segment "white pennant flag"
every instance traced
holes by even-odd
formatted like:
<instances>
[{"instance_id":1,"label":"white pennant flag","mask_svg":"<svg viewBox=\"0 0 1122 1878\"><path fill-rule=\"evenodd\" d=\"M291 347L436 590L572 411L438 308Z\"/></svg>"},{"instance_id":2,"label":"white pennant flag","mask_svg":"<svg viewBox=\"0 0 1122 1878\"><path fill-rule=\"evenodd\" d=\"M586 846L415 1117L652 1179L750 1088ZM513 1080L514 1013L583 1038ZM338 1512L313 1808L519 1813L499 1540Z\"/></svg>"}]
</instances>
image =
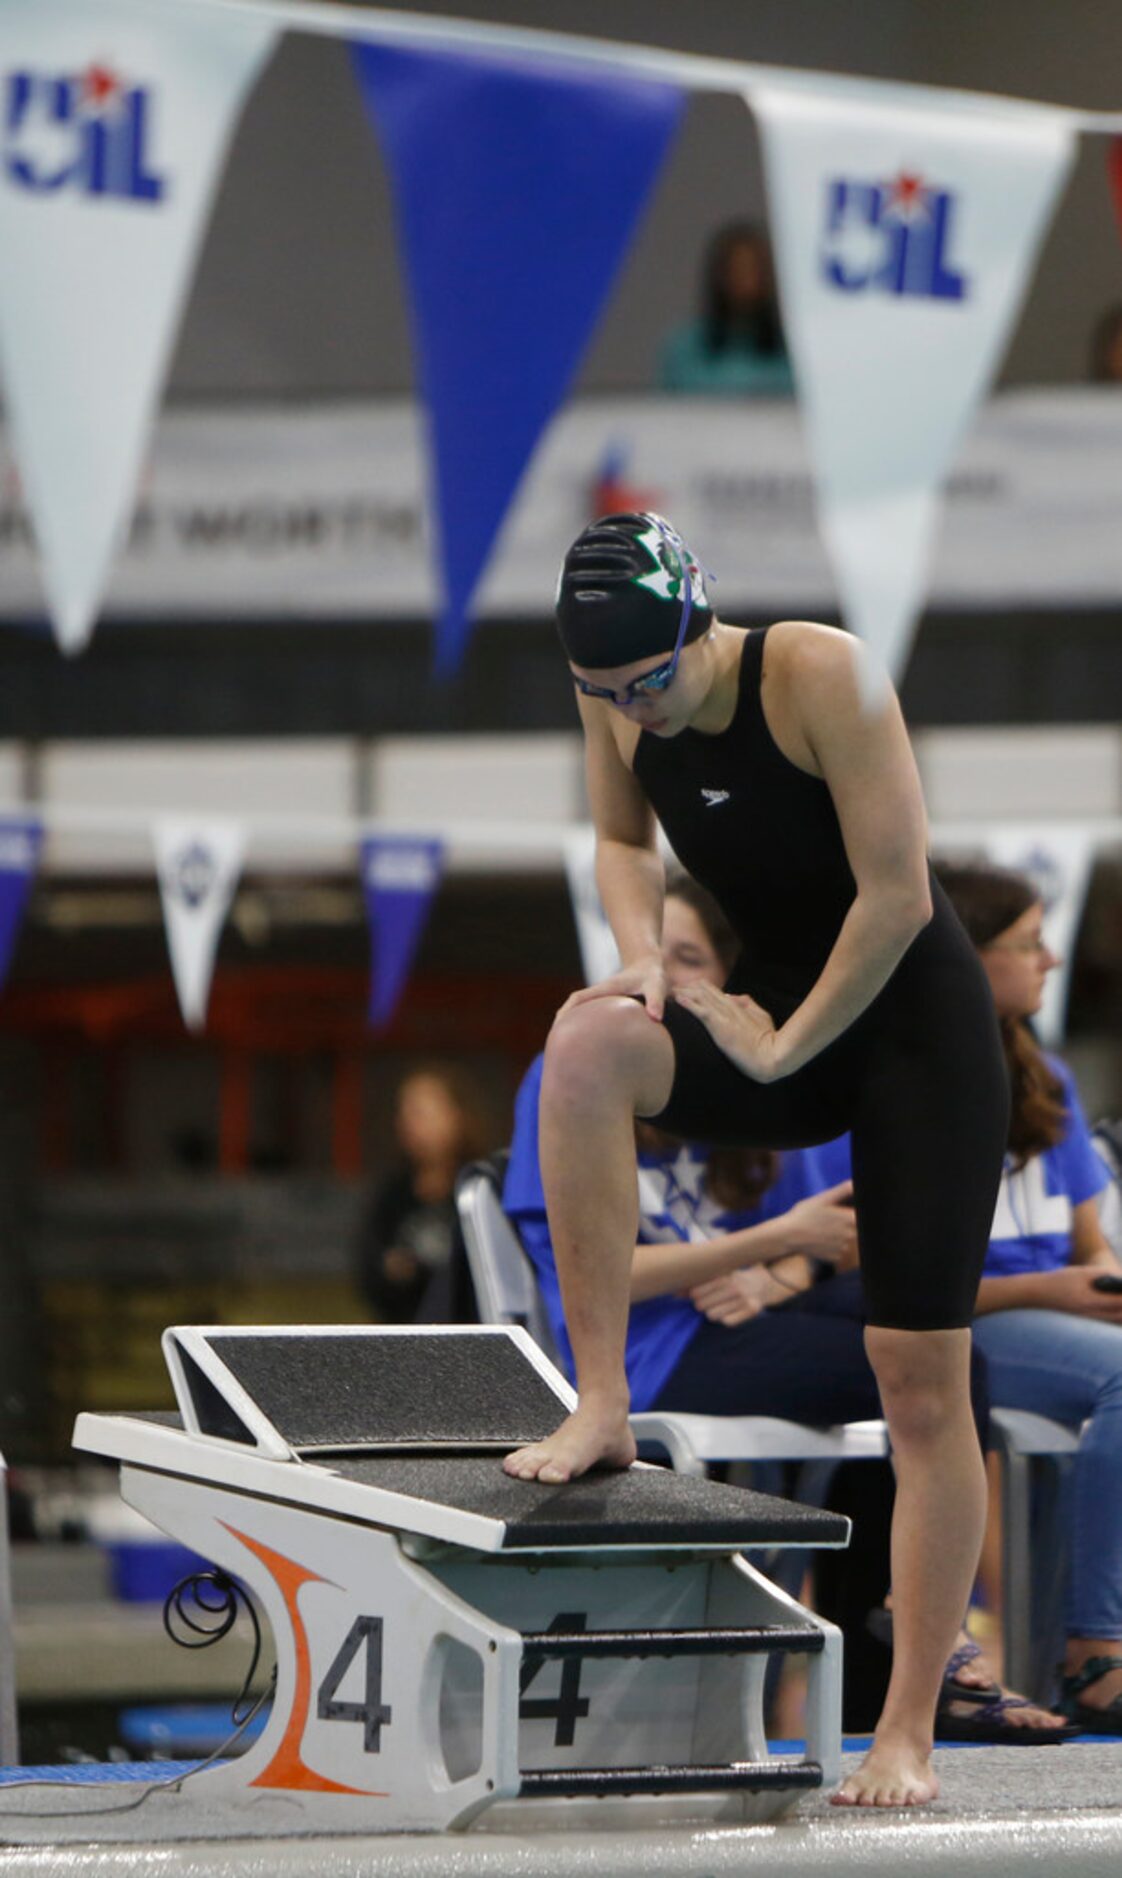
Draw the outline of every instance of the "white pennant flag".
<instances>
[{"instance_id":1,"label":"white pennant flag","mask_svg":"<svg viewBox=\"0 0 1122 1878\"><path fill-rule=\"evenodd\" d=\"M174 979L183 1017L189 1029L200 1029L204 1026L218 938L238 883L246 842L245 830L237 821L161 818L152 826L158 877Z\"/></svg>"},{"instance_id":2,"label":"white pennant flag","mask_svg":"<svg viewBox=\"0 0 1122 1878\"><path fill-rule=\"evenodd\" d=\"M1074 152L1075 132L1065 113L999 101L986 106L905 87L801 82L753 87L745 94L761 125L772 229L784 318L814 465L820 530L832 563L846 623L870 644L878 662L900 677L925 595L942 481L974 409L996 370Z\"/></svg>"},{"instance_id":3,"label":"white pennant flag","mask_svg":"<svg viewBox=\"0 0 1122 1878\"><path fill-rule=\"evenodd\" d=\"M79 650L89 637L116 550L128 528L143 454L213 194L239 106L277 35L273 22L215 8L180 7L170 0L0 0L0 366L15 452L39 544L43 580L57 636L67 651Z\"/></svg>"},{"instance_id":4,"label":"white pennant flag","mask_svg":"<svg viewBox=\"0 0 1122 1878\"><path fill-rule=\"evenodd\" d=\"M596 880L596 833L590 825L567 830L563 838L564 861L586 985L598 983L620 970L619 952L601 900Z\"/></svg>"}]
</instances>

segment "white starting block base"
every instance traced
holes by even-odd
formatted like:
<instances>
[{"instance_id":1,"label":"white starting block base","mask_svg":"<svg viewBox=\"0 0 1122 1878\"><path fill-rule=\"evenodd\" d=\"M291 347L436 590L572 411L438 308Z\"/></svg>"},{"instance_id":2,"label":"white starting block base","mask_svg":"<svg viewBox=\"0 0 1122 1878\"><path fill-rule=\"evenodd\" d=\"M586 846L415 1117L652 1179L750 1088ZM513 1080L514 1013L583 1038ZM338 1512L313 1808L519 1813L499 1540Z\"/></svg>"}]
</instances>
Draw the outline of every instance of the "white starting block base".
<instances>
[{"instance_id":1,"label":"white starting block base","mask_svg":"<svg viewBox=\"0 0 1122 1878\"><path fill-rule=\"evenodd\" d=\"M561 1878L592 1873L739 1874L756 1865L771 1878L858 1872L1115 1877L1122 1868L1122 1747L1092 1746L940 1753L943 1796L932 1808L887 1813L831 1809L826 1795L840 1777L840 1637L752 1569L744 1550L844 1544L847 1523L830 1514L642 1467L551 1488L508 1480L500 1453L552 1427L572 1396L522 1332L349 1330L168 1332L179 1416L80 1417L77 1444L118 1461L125 1500L250 1588L274 1635L279 1674L267 1727L242 1757L169 1783L159 1779L0 1788L0 1875L186 1878ZM806 1654L808 1758L772 1757L763 1730L763 1664L775 1649Z\"/></svg>"},{"instance_id":2,"label":"white starting block base","mask_svg":"<svg viewBox=\"0 0 1122 1878\"><path fill-rule=\"evenodd\" d=\"M574 1804L565 1800L498 1803L464 1832L429 1835L293 1835L277 1795L260 1796L273 1818L269 1835L245 1839L244 1807L203 1793L189 1778L181 1794L153 1792L139 1809L91 1818L87 1809L119 1809L139 1797L131 1785L0 1789L0 1878L234 1878L456 1878L582 1878L593 1871L614 1878L653 1873L663 1878L714 1878L757 1871L769 1878L809 1878L872 1874L886 1878L960 1878L964 1872L1002 1878L1116 1878L1122 1867L1122 1745L1079 1743L1054 1749L941 1749L934 1758L944 1791L934 1806L916 1811L879 1813L835 1810L821 1794L804 1797L781 1821L747 1824L730 1821L731 1797L714 1810L695 1796L684 1802L642 1798ZM181 1839L182 1823L170 1815L193 1808L193 1840Z\"/></svg>"},{"instance_id":3,"label":"white starting block base","mask_svg":"<svg viewBox=\"0 0 1122 1878\"><path fill-rule=\"evenodd\" d=\"M838 1515L647 1467L595 1473L562 1485L512 1480L502 1469L502 1454L553 1429L574 1400L568 1386L520 1329L175 1329L164 1337L180 1413L79 1417L76 1445L119 1461L123 1499L249 1592L271 1629L277 1660L275 1698L260 1737L237 1758L200 1770L183 1793L150 1794L165 1838L206 1836L216 1807L238 1837L462 1831L501 1802L563 1801L566 1827L604 1819L603 1802L624 1796L635 1819L701 1817L716 1820L768 1819L836 1776L840 1757L841 1634L786 1595L742 1556L745 1551L846 1543L849 1523ZM763 1697L767 1659L791 1651L807 1659L806 1756L771 1755L764 1729ZM87 1837L113 1836L121 1796L87 1803Z\"/></svg>"}]
</instances>

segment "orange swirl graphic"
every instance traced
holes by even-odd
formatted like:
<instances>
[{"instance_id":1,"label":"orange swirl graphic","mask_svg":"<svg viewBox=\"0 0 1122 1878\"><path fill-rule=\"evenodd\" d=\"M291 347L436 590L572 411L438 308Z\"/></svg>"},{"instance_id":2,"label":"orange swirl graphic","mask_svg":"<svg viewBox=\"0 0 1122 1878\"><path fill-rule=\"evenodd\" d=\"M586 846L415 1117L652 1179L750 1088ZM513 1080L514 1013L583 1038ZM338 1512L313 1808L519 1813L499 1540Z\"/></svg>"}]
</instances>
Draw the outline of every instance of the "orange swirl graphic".
<instances>
[{"instance_id":1,"label":"orange swirl graphic","mask_svg":"<svg viewBox=\"0 0 1122 1878\"><path fill-rule=\"evenodd\" d=\"M386 1798L389 1794L337 1783L309 1768L301 1756L300 1747L311 1707L311 1661L306 1629L298 1607L298 1594L303 1584L330 1582L223 1521L227 1530L262 1562L280 1590L291 1625L296 1661L296 1675L293 1699L283 1736L269 1765L249 1783L257 1787L301 1790Z\"/></svg>"}]
</instances>

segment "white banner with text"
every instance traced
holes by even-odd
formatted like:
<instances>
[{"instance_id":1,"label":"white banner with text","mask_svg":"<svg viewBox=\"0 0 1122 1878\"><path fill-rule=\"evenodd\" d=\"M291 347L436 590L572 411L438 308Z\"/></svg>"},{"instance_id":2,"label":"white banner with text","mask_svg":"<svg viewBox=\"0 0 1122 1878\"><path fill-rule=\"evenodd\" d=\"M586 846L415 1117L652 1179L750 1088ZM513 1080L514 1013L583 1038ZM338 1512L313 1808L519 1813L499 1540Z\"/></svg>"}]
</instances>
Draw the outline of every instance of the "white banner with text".
<instances>
[{"instance_id":1,"label":"white banner with text","mask_svg":"<svg viewBox=\"0 0 1122 1878\"><path fill-rule=\"evenodd\" d=\"M434 605L417 408L397 400L288 407L192 408L167 412L157 425L129 542L111 578L105 614L127 618L427 617ZM560 416L543 445L505 529L483 589L482 616L548 616L559 562L570 540L594 513L652 506L669 515L717 577L716 605L729 618L751 612L837 617L838 597L815 525L810 466L794 403L743 404L655 397L582 401ZM1122 387L1007 392L983 408L947 482L927 604L944 609L1118 605L1122 598ZM32 533L9 440L0 429L0 618L43 617Z\"/></svg>"}]
</instances>

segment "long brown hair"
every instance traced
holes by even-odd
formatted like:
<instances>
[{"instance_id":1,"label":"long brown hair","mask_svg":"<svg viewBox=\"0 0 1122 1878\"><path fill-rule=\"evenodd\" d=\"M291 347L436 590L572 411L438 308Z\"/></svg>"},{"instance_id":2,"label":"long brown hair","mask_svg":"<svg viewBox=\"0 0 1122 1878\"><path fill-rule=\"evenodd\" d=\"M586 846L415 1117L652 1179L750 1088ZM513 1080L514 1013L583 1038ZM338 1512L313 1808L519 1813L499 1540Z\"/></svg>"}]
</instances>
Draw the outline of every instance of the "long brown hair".
<instances>
[{"instance_id":1,"label":"long brown hair","mask_svg":"<svg viewBox=\"0 0 1122 1878\"><path fill-rule=\"evenodd\" d=\"M711 1198L724 1209L737 1212L755 1206L777 1179L780 1159L772 1149L737 1147L712 1147L707 1158L703 1182ZM735 961L740 942L714 897L688 874L675 874L667 884L666 899L676 899L690 907L701 923L727 977ZM636 1122L636 1139L640 1150L663 1155L676 1146L676 1138L641 1121Z\"/></svg>"},{"instance_id":2,"label":"long brown hair","mask_svg":"<svg viewBox=\"0 0 1122 1878\"><path fill-rule=\"evenodd\" d=\"M1024 1018L1000 1018L1000 1027L1012 1093L1012 1112L1008 1146L1018 1172L1030 1159L1062 1140L1068 1126L1062 1087ZM933 868L976 949L983 951L1039 901L1039 892L1025 875L982 862L956 863L940 860Z\"/></svg>"},{"instance_id":3,"label":"long brown hair","mask_svg":"<svg viewBox=\"0 0 1122 1878\"><path fill-rule=\"evenodd\" d=\"M765 231L752 222L736 220L723 226L712 235L705 260L702 293L702 324L706 351L717 355L745 340L753 350L767 357L781 357L785 350L770 247ZM734 251L741 246L749 247L756 253L761 275L760 294L751 305L736 305L727 286L728 263Z\"/></svg>"}]
</instances>

